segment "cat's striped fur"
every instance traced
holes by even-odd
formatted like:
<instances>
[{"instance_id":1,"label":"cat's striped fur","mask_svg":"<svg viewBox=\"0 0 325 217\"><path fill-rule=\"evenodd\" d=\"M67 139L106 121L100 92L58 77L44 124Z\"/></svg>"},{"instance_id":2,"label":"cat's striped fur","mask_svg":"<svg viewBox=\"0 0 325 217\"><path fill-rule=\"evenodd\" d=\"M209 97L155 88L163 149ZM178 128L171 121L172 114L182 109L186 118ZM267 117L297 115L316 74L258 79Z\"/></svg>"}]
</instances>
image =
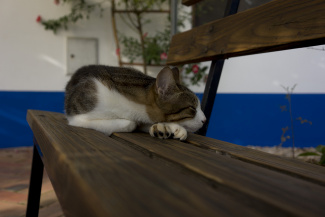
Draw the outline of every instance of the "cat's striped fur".
<instances>
[{"instance_id":1,"label":"cat's striped fur","mask_svg":"<svg viewBox=\"0 0 325 217\"><path fill-rule=\"evenodd\" d=\"M179 83L179 73L177 68L170 69L166 67L161 70L156 79L146 75L134 69L128 68L104 66L100 65L92 65L83 67L76 72L66 86L65 107L66 114L70 125L94 129L105 133L109 135L114 132L130 132L138 128L149 133L153 136L161 138L174 138L184 140L187 136L187 131L193 132L201 128L206 119L200 108L200 103L195 94Z\"/></svg>"}]
</instances>

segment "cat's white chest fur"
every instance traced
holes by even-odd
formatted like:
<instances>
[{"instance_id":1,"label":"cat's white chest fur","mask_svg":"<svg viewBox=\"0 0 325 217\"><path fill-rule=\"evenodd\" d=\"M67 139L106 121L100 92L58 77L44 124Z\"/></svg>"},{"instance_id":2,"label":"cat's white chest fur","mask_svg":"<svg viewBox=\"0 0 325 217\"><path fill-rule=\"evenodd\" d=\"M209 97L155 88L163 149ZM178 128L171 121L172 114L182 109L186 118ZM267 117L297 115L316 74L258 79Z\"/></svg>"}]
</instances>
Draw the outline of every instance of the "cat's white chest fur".
<instances>
[{"instance_id":1,"label":"cat's white chest fur","mask_svg":"<svg viewBox=\"0 0 325 217\"><path fill-rule=\"evenodd\" d=\"M146 111L145 105L138 104L128 99L124 96L115 90L111 90L109 89L99 81L95 80L97 91L97 97L98 101L96 107L90 112L87 114L93 119L125 119L134 121L138 123L152 123Z\"/></svg>"}]
</instances>

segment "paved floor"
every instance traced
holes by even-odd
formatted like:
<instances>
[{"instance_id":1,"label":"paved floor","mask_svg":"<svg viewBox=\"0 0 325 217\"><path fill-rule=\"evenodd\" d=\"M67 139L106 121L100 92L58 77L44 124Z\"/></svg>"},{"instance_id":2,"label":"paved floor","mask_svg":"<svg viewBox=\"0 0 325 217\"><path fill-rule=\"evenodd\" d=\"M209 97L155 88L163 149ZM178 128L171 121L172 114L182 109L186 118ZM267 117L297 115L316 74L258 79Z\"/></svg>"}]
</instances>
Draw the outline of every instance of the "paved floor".
<instances>
[{"instance_id":1,"label":"paved floor","mask_svg":"<svg viewBox=\"0 0 325 217\"><path fill-rule=\"evenodd\" d=\"M0 149L0 217L20 217L25 216L27 201L32 155L33 151L32 147L24 147L20 148ZM60 217L64 216L53 189L45 170L43 180L39 217Z\"/></svg>"}]
</instances>

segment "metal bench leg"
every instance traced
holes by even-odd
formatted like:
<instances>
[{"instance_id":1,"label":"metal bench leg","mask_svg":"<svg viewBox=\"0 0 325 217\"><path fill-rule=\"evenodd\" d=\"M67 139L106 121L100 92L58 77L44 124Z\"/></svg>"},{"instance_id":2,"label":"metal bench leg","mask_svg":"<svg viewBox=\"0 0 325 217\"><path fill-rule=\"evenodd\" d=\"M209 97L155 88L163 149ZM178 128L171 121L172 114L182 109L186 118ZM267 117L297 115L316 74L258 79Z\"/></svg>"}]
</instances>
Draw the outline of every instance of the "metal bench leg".
<instances>
[{"instance_id":1,"label":"metal bench leg","mask_svg":"<svg viewBox=\"0 0 325 217\"><path fill-rule=\"evenodd\" d=\"M204 94L203 97L201 104L202 111L203 111L207 119L207 120L203 126L197 133L204 136L206 135L209 122L213 107L221 75L223 66L224 64L224 60L213 60L211 64L210 70L205 88Z\"/></svg>"},{"instance_id":2,"label":"metal bench leg","mask_svg":"<svg viewBox=\"0 0 325 217\"><path fill-rule=\"evenodd\" d=\"M29 189L27 207L26 213L26 217L37 217L39 212L40 199L42 183L44 166L39 153L37 149L37 145L35 141L34 144L33 157L32 164L31 173Z\"/></svg>"},{"instance_id":3,"label":"metal bench leg","mask_svg":"<svg viewBox=\"0 0 325 217\"><path fill-rule=\"evenodd\" d=\"M203 111L207 119L207 120L203 126L197 133L197 134L205 136L207 132L209 122L213 107L221 75L224 63L224 59L220 59L218 60L213 60L211 63L210 71L208 77L203 97L201 104L202 111ZM224 15L224 17L237 13L238 8L240 0L228 0L227 3Z\"/></svg>"}]
</instances>

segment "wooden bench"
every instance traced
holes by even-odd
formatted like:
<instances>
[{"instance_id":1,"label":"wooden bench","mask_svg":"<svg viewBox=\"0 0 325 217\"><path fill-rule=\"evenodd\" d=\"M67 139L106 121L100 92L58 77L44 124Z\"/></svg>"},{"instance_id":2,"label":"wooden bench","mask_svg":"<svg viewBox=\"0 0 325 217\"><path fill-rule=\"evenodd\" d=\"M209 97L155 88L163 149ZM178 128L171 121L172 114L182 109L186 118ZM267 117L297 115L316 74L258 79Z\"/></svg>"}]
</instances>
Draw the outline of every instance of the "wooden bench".
<instances>
[{"instance_id":1,"label":"wooden bench","mask_svg":"<svg viewBox=\"0 0 325 217\"><path fill-rule=\"evenodd\" d=\"M27 111L27 120L34 134L34 152L26 216L37 216L38 212L43 169L45 167L63 210L65 216L81 217L118 216L271 216L324 216L325 192L325 168L297 160L272 155L240 146L194 134L190 134L186 142L171 140L160 140L143 133L115 133L110 137L93 130L69 126L64 115L60 113L32 110ZM205 60L213 60L207 88L203 102L203 108L212 101L207 96L214 98L216 87L221 70L217 70L222 64L222 59L228 57L300 47L325 43L325 1L315 0L277 0L262 6L195 28L188 32L178 34L173 37L169 55L168 63L174 65ZM184 3L198 2L191 0Z\"/></svg>"},{"instance_id":2,"label":"wooden bench","mask_svg":"<svg viewBox=\"0 0 325 217\"><path fill-rule=\"evenodd\" d=\"M87 216L91 217L124 216L220 216L323 216L325 200L325 168L297 160L285 158L269 154L194 134L190 134L186 143L174 140L160 140L143 133L115 133L112 138L93 130L69 126L63 114L43 111L28 110L27 119L35 135L35 146L34 153L32 173L27 216L37 216L40 190L40 183L42 179L43 163L62 207L65 216Z\"/></svg>"},{"instance_id":3,"label":"wooden bench","mask_svg":"<svg viewBox=\"0 0 325 217\"><path fill-rule=\"evenodd\" d=\"M192 63L203 61L212 60L203 98L201 104L202 109L208 120L200 131L201 136L206 134L215 97L222 71L224 60L233 57L270 52L303 47L325 44L325 8L323 0L274 0L259 7L252 9L230 16L229 15L236 13L240 0L228 0L224 18L192 29L186 32L174 35L172 39L168 55L167 64L176 66L181 64ZM201 1L199 0L182 0L184 4L189 5Z\"/></svg>"}]
</instances>

